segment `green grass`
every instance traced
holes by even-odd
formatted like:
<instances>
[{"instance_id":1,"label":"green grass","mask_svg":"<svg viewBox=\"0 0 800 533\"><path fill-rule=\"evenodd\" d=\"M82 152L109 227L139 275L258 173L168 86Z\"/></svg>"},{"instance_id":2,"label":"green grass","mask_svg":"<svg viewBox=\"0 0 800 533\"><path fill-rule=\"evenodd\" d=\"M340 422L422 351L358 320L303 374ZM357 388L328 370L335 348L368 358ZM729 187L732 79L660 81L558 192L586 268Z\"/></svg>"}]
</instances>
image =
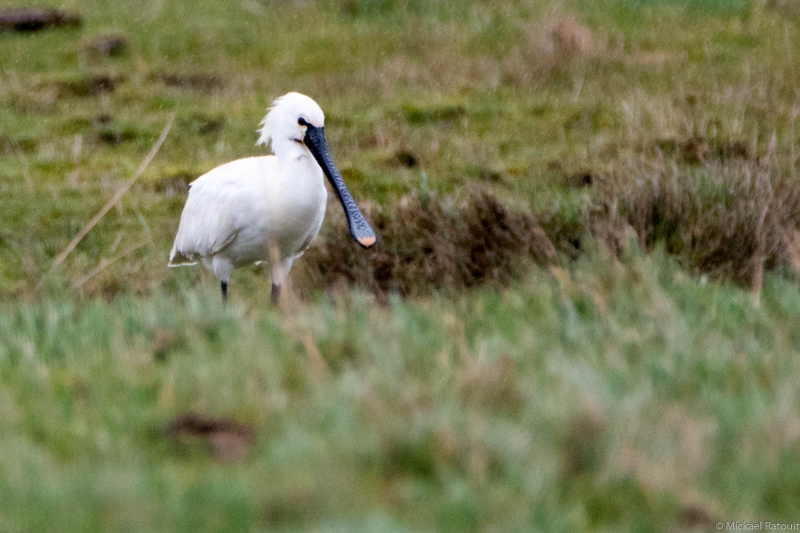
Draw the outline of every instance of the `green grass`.
<instances>
[{"instance_id":1,"label":"green grass","mask_svg":"<svg viewBox=\"0 0 800 533\"><path fill-rule=\"evenodd\" d=\"M546 2L357 0L142 2L67 1L42 3L83 13L84 26L25 35L0 34L0 531L544 531L704 531L718 520L795 521L800 480L798 401L800 190L797 181L797 88L800 84L800 12L788 1L575 0ZM216 279L200 269L166 269L167 257L185 199L181 184L228 160L262 153L254 132L272 99L292 89L311 95L326 112L326 132L335 159L356 198L390 215L410 200L442 203L450 220L475 190L489 190L513 210L533 213L559 251L551 265L523 267L508 287L420 289L409 300L334 284L289 290L281 310L270 308L268 281L259 269L235 272L230 307L221 307ZM52 260L133 173L173 114L174 128L145 174L57 269ZM222 446L214 437L178 436L168 428L187 412L242 424L254 435ZM128 50L117 58L98 57L85 47L95 36L109 33L127 36ZM347 228L332 215L314 248L331 251ZM115 80L114 92L91 95L96 75ZM292 276L299 281L321 277L300 259ZM340 265L323 265L312 249L305 263L330 272ZM419 241L395 242L392 249L406 250Z\"/></svg>"},{"instance_id":2,"label":"green grass","mask_svg":"<svg viewBox=\"0 0 800 533\"><path fill-rule=\"evenodd\" d=\"M235 305L222 309L215 291L191 291L181 297L121 298L114 303L45 301L29 306L3 305L0 323L0 436L0 516L7 531L167 530L568 531L642 531L704 528L703 520L793 520L797 515L797 435L796 354L800 344L794 322L800 307L800 290L782 278L768 278L759 309L739 289L693 281L660 253L651 259L632 251L621 263L601 254L579 262L575 275L535 273L503 293L479 290L459 298L406 302L397 299L380 308L360 294L341 295L334 304L318 301L279 311ZM189 411L242 421L254 427L258 437L246 457L233 463L215 462L202 446L172 441L166 431L173 417ZM170 332L167 344L157 342L158 330Z\"/></svg>"}]
</instances>

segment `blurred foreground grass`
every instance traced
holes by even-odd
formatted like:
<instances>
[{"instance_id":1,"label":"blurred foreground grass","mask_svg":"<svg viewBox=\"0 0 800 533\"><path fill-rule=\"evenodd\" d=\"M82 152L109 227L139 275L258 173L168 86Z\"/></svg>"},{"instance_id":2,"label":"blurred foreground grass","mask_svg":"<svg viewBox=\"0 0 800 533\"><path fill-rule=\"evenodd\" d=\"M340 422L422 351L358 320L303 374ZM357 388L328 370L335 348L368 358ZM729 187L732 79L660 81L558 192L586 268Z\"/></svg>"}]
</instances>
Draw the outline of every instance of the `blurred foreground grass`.
<instances>
[{"instance_id":1,"label":"blurred foreground grass","mask_svg":"<svg viewBox=\"0 0 800 533\"><path fill-rule=\"evenodd\" d=\"M433 531L704 531L717 520L793 520L800 510L795 496L800 472L797 373L799 290L782 278L768 278L758 310L740 289L693 281L661 253L646 258L633 251L620 263L602 254L580 261L576 275L535 273L503 292L478 290L463 297L377 305L361 294L341 294L331 302L294 303L280 312L236 305L221 308L216 290L194 291L182 297L120 298L115 303L46 301L30 306L3 305L0 316L0 517L4 531ZM256 439L227 460L207 437L177 438L167 431L173 419L187 411L235 421L254 429Z\"/></svg>"},{"instance_id":2,"label":"blurred foreground grass","mask_svg":"<svg viewBox=\"0 0 800 533\"><path fill-rule=\"evenodd\" d=\"M136 2L67 1L45 3L82 13L84 26L25 35L0 34L0 531L703 531L719 520L796 520L800 477L798 384L800 213L795 124L799 112L800 13L793 2L641 0L469 2L379 0ZM268 307L268 283L260 271L238 271L231 286L232 306L221 308L216 282L200 269L167 270L166 259L190 179L227 160L257 154L254 130L272 99L290 90L308 93L326 110L330 148L357 199L392 231L373 255L343 245L342 217L332 212L319 240L292 272L297 285L279 311ZM58 268L51 261L134 171L172 114L176 125L146 174ZM511 235L520 228L542 230L554 247L541 268L522 257L475 258L482 235ZM490 191L514 214L502 232L479 231L486 220L468 210L474 191ZM503 281L469 290L445 281L447 256L489 265L462 284ZM126 52L109 58L90 51L90 42L107 33L127 38ZM414 299L361 291L339 281L377 280L382 288L400 287Z\"/></svg>"}]
</instances>

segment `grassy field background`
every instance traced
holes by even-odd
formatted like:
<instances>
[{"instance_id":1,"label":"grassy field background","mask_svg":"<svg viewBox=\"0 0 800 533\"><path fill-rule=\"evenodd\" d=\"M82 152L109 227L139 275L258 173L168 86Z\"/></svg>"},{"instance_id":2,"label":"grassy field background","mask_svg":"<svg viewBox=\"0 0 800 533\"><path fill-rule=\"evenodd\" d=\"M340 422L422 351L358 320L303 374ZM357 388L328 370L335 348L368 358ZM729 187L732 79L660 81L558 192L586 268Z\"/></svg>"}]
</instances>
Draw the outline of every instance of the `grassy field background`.
<instances>
[{"instance_id":1,"label":"grassy field background","mask_svg":"<svg viewBox=\"0 0 800 533\"><path fill-rule=\"evenodd\" d=\"M707 531L719 521L793 522L800 516L800 327L800 192L795 124L800 111L800 9L789 0L571 0L557 1L280 0L102 2L40 2L80 13L83 25L28 34L0 33L0 531L477 531ZM295 267L280 310L269 306L269 281L260 269L236 271L231 284L231 306L221 306L216 278L200 269L165 268L189 181L225 161L257 154L255 129L272 99L291 90L309 94L324 108L330 149L352 192L382 236L376 249L364 252L350 242L339 206L332 203L320 238ZM172 116L173 129L140 180L57 267L54 258L132 175ZM91 47L103 35L124 36L124 53L107 57Z\"/></svg>"}]
</instances>

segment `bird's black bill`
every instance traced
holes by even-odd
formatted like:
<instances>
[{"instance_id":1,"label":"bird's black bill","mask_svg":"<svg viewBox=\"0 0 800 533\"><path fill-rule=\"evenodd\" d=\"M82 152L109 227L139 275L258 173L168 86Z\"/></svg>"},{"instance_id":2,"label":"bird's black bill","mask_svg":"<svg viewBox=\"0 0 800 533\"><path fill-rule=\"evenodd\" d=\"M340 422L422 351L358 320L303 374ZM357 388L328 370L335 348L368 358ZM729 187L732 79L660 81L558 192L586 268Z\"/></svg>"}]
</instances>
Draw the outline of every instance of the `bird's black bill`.
<instances>
[{"instance_id":1,"label":"bird's black bill","mask_svg":"<svg viewBox=\"0 0 800 533\"><path fill-rule=\"evenodd\" d=\"M330 155L324 133L324 127L315 127L309 124L307 127L304 142L309 149L333 187L344 209L348 222L351 234L358 244L365 248L369 248L376 243L376 234L365 219L348 190Z\"/></svg>"}]
</instances>

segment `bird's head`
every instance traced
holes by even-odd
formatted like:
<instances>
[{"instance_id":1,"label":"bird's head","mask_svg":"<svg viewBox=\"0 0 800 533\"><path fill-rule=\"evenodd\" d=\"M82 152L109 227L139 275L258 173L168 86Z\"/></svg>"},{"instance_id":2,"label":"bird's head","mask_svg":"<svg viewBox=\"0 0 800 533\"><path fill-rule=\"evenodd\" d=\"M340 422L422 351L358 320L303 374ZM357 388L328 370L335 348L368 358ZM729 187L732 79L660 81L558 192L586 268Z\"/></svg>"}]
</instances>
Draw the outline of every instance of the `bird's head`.
<instances>
[{"instance_id":1,"label":"bird's head","mask_svg":"<svg viewBox=\"0 0 800 533\"><path fill-rule=\"evenodd\" d=\"M324 128L324 113L316 102L308 96L295 92L290 92L274 101L267 114L261 123L261 128L257 131L260 135L256 145L266 145L271 142L274 153L276 145L286 142L295 142L304 143L306 134L309 127Z\"/></svg>"},{"instance_id":2,"label":"bird's head","mask_svg":"<svg viewBox=\"0 0 800 533\"><path fill-rule=\"evenodd\" d=\"M308 150L330 182L344 209L353 238L364 248L369 248L377 242L375 233L363 216L348 190L330 154L324 132L324 115L320 107L310 98L299 93L291 92L275 100L268 113L261 124L260 135L257 145L271 142L273 151L280 158L282 154L291 155L291 149L299 144Z\"/></svg>"}]
</instances>

